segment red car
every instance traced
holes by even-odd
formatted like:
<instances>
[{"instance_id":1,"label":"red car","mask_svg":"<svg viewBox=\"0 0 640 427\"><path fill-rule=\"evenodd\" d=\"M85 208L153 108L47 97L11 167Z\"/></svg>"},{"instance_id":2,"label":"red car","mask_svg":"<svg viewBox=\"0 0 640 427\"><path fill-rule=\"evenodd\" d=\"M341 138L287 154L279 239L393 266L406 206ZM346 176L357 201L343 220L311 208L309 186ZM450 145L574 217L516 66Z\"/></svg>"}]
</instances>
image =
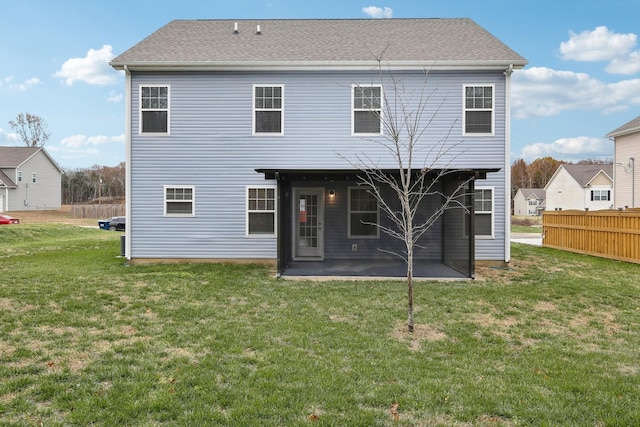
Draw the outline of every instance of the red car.
<instances>
[{"instance_id":1,"label":"red car","mask_svg":"<svg viewBox=\"0 0 640 427\"><path fill-rule=\"evenodd\" d=\"M10 216L6 215L0 214L0 224L19 224L19 220L18 218L14 218Z\"/></svg>"}]
</instances>

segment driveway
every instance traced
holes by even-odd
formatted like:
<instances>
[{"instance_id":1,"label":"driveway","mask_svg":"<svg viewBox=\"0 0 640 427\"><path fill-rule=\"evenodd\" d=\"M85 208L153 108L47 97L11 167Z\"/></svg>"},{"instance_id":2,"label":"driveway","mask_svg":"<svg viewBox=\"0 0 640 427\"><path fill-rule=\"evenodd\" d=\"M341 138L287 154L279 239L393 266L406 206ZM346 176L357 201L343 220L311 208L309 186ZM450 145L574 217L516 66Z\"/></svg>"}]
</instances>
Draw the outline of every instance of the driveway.
<instances>
[{"instance_id":1,"label":"driveway","mask_svg":"<svg viewBox=\"0 0 640 427\"><path fill-rule=\"evenodd\" d=\"M542 235L538 233L511 233L511 242L527 244L537 246L542 246Z\"/></svg>"}]
</instances>

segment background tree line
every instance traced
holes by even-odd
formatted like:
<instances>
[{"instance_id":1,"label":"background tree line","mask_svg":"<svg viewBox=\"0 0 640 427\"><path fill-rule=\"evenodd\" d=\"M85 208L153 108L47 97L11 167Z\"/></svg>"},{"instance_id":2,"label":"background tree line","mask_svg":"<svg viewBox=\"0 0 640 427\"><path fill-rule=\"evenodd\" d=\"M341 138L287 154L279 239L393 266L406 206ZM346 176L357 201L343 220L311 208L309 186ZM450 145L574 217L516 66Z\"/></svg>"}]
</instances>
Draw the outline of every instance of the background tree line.
<instances>
[{"instance_id":1,"label":"background tree line","mask_svg":"<svg viewBox=\"0 0 640 427\"><path fill-rule=\"evenodd\" d=\"M572 163L554 159L548 156L547 157L539 158L528 164L522 159L518 159L511 165L511 184L512 200L519 188L544 188L559 166L563 164L572 164ZM590 164L597 165L610 164L612 161L588 159L580 161L574 164Z\"/></svg>"},{"instance_id":2,"label":"background tree line","mask_svg":"<svg viewBox=\"0 0 640 427\"><path fill-rule=\"evenodd\" d=\"M121 162L120 164L114 167L102 166L95 165L90 168L82 168L69 170L65 170L62 176L62 204L106 203L124 203L125 193L125 163Z\"/></svg>"}]
</instances>

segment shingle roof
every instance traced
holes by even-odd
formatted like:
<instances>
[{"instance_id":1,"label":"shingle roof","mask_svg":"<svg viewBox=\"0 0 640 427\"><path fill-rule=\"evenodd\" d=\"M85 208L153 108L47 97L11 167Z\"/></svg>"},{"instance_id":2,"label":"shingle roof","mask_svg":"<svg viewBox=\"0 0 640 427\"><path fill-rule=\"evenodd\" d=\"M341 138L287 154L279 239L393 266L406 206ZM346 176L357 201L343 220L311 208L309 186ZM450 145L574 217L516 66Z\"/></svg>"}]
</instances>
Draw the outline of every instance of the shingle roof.
<instances>
[{"instance_id":1,"label":"shingle roof","mask_svg":"<svg viewBox=\"0 0 640 427\"><path fill-rule=\"evenodd\" d=\"M41 147L0 147L0 167L5 168L15 168L19 166L41 149Z\"/></svg>"},{"instance_id":2,"label":"shingle roof","mask_svg":"<svg viewBox=\"0 0 640 427\"><path fill-rule=\"evenodd\" d=\"M0 168L16 168L40 151L49 159L56 169L57 168L60 172L64 172L57 163L47 152L43 147L24 147L2 146L0 149Z\"/></svg>"},{"instance_id":3,"label":"shingle roof","mask_svg":"<svg viewBox=\"0 0 640 427\"><path fill-rule=\"evenodd\" d=\"M606 137L615 137L624 135L636 132L640 132L640 115L634 119L618 128L607 134Z\"/></svg>"},{"instance_id":4,"label":"shingle roof","mask_svg":"<svg viewBox=\"0 0 640 427\"><path fill-rule=\"evenodd\" d=\"M598 165L568 164L561 165L580 185L584 187L596 177L596 175L602 171L606 173L611 180L613 176L613 165L611 164Z\"/></svg>"},{"instance_id":5,"label":"shingle roof","mask_svg":"<svg viewBox=\"0 0 640 427\"><path fill-rule=\"evenodd\" d=\"M13 180L9 177L2 171L0 169L0 187L17 188L17 186Z\"/></svg>"},{"instance_id":6,"label":"shingle roof","mask_svg":"<svg viewBox=\"0 0 640 427\"><path fill-rule=\"evenodd\" d=\"M377 64L376 57L382 56L383 64L400 65L428 64L434 66L507 67L511 64L516 68L524 67L527 61L473 21L467 18L427 19L274 20L173 20L110 62L114 68L123 69L125 65L130 69L139 68L204 67L204 68L269 65L276 67L297 66L323 66L336 65ZM233 31L237 22L238 32Z\"/></svg>"},{"instance_id":7,"label":"shingle roof","mask_svg":"<svg viewBox=\"0 0 640 427\"><path fill-rule=\"evenodd\" d=\"M532 197L532 196L536 196L536 198L540 200L544 200L546 196L546 190L545 190L541 188L520 188L520 190L526 200L533 198Z\"/></svg>"}]
</instances>

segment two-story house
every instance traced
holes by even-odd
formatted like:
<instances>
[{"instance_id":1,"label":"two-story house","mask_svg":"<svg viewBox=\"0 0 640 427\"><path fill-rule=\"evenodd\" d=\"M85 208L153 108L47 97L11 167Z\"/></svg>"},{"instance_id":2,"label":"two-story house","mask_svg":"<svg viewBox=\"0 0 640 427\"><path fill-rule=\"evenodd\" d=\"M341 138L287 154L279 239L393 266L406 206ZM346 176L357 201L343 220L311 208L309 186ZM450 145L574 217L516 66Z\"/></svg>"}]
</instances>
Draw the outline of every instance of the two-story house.
<instances>
[{"instance_id":1,"label":"two-story house","mask_svg":"<svg viewBox=\"0 0 640 427\"><path fill-rule=\"evenodd\" d=\"M546 193L546 210L566 210L570 209L581 210L604 210L613 208L613 164L596 165L582 164L564 164L559 166L550 179L545 187Z\"/></svg>"},{"instance_id":2,"label":"two-story house","mask_svg":"<svg viewBox=\"0 0 640 427\"><path fill-rule=\"evenodd\" d=\"M521 216L539 216L545 208L545 190L541 188L519 188L514 197L514 215Z\"/></svg>"},{"instance_id":3,"label":"two-story house","mask_svg":"<svg viewBox=\"0 0 640 427\"><path fill-rule=\"evenodd\" d=\"M614 141L615 146L614 151L614 168L613 172L614 186L614 199L616 208L635 208L640 207L640 171L636 171L636 159L640 160L640 116L639 116L607 134L606 136Z\"/></svg>"},{"instance_id":4,"label":"two-story house","mask_svg":"<svg viewBox=\"0 0 640 427\"><path fill-rule=\"evenodd\" d=\"M63 171L43 147L6 147L0 147L0 211L14 211L56 209L61 207L62 194L61 179Z\"/></svg>"},{"instance_id":5,"label":"two-story house","mask_svg":"<svg viewBox=\"0 0 640 427\"><path fill-rule=\"evenodd\" d=\"M386 235L375 224L389 225L376 200L361 182L353 160L365 156L373 167L395 177L400 169L384 145L390 114L403 112L426 129L415 152L416 174L452 170L436 187L444 196L459 183L469 181L463 209L448 210L419 242L414 274L429 277L474 277L475 261L509 262L509 112L511 72L526 65L526 60L470 19L361 19L349 20L174 20L111 61L112 66L126 74L127 258L134 262L226 260L274 263L279 274L403 276L405 269L394 270L398 258L389 252L403 253L403 243ZM443 198L435 193L420 207L422 219L433 213Z\"/></svg>"}]
</instances>

